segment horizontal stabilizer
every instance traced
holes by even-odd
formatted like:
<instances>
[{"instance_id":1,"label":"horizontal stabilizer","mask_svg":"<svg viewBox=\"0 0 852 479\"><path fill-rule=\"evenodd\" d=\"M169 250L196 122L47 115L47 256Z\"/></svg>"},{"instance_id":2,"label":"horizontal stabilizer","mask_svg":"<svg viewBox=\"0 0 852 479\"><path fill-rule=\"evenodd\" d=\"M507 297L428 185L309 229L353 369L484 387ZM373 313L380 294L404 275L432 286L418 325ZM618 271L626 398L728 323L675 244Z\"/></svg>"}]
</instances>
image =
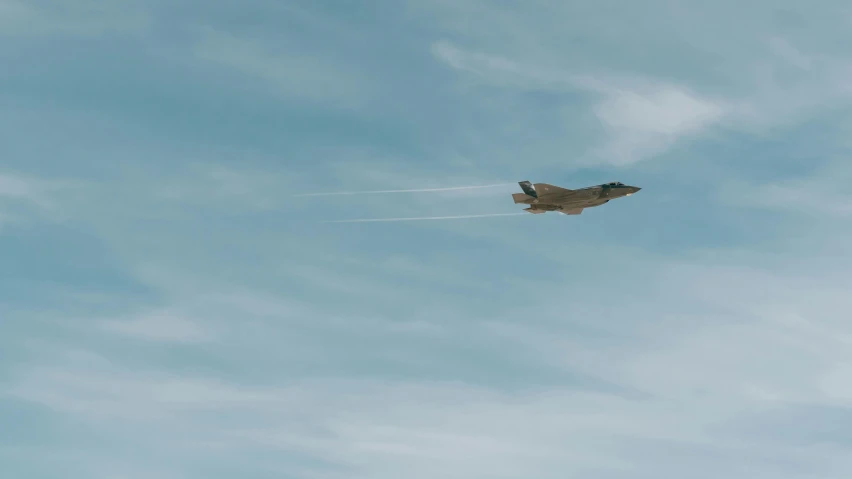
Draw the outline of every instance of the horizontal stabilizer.
<instances>
[{"instance_id":1,"label":"horizontal stabilizer","mask_svg":"<svg viewBox=\"0 0 852 479\"><path fill-rule=\"evenodd\" d=\"M512 196L515 204L531 204L535 199L535 198L526 194L522 193L513 193Z\"/></svg>"}]
</instances>

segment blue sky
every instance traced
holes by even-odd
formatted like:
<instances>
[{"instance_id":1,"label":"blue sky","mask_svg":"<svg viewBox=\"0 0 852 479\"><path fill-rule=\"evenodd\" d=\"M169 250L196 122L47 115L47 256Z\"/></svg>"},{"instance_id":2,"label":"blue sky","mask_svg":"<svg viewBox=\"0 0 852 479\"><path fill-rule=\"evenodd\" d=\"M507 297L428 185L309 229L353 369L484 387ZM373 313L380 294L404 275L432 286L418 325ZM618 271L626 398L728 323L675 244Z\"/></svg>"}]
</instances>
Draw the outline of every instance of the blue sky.
<instances>
[{"instance_id":1,"label":"blue sky","mask_svg":"<svg viewBox=\"0 0 852 479\"><path fill-rule=\"evenodd\" d=\"M691 2L415 0L355 2L245 0L240 2L0 0L0 462L9 477L58 478L516 478L849 478L852 471L852 342L851 259L852 9L845 2L735 1ZM519 179L577 188L614 180L643 187L641 193L576 216L532 215L424 222L322 223L329 220L512 213ZM402 194L293 197L305 193L495 184L509 186L476 190Z\"/></svg>"}]
</instances>

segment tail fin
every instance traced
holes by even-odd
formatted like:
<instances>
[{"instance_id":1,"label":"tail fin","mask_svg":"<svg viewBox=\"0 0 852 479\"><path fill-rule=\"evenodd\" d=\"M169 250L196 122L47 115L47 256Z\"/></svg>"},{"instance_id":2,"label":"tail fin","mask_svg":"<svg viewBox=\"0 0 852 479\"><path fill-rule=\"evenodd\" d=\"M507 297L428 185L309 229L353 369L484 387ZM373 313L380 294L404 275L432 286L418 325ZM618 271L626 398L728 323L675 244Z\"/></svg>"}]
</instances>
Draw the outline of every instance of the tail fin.
<instances>
[{"instance_id":1,"label":"tail fin","mask_svg":"<svg viewBox=\"0 0 852 479\"><path fill-rule=\"evenodd\" d=\"M530 196L534 198L538 198L538 195L533 184L528 181L520 181L519 184L525 194Z\"/></svg>"}]
</instances>

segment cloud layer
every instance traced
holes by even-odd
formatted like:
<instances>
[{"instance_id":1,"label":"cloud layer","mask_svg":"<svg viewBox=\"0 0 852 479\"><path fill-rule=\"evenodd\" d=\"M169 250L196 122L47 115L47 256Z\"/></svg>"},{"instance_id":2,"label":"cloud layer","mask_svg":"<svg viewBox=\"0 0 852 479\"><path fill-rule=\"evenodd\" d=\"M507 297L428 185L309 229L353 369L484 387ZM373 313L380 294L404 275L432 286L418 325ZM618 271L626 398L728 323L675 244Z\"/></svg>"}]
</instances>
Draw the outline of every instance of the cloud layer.
<instances>
[{"instance_id":1,"label":"cloud layer","mask_svg":"<svg viewBox=\"0 0 852 479\"><path fill-rule=\"evenodd\" d=\"M788 3L673 5L669 2L579 4L551 2L413 1L337 6L249 1L236 6L201 4L0 1L0 33L7 62L0 114L0 325L0 462L14 477L81 477L512 478L848 478L852 469L848 423L851 400L849 229L849 55L840 46L848 30L848 7L838 2L813 11ZM640 194L573 216L473 217L518 214L510 186L524 179L578 188L616 179L643 187ZM334 220L468 217L457 221L390 221L338 224ZM401 191L416 193L320 196L322 192ZM509 186L465 191L444 188L498 183Z\"/></svg>"}]
</instances>

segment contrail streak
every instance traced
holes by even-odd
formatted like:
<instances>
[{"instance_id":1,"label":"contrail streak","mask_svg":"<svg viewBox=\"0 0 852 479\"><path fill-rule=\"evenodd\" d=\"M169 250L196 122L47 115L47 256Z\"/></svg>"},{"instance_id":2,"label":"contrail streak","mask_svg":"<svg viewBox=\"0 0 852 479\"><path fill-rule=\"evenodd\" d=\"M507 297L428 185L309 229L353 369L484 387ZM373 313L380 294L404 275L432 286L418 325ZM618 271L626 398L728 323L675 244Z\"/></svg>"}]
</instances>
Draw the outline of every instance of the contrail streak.
<instances>
[{"instance_id":1,"label":"contrail streak","mask_svg":"<svg viewBox=\"0 0 852 479\"><path fill-rule=\"evenodd\" d=\"M502 184L497 184L470 186L447 187L439 188L409 189L387 190L361 191L338 192L316 193L297 194L292 196L298 197L315 196L328 196L349 195L372 194L402 193L423 192L434 192L476 189L510 186L514 183L500 183Z\"/></svg>"},{"instance_id":2,"label":"contrail streak","mask_svg":"<svg viewBox=\"0 0 852 479\"><path fill-rule=\"evenodd\" d=\"M440 220L457 219L485 218L494 217L526 215L529 213L500 213L496 214L465 215L453 216L443 216L421 217L391 218L363 219L341 220L324 221L323 223L351 223L374 222L387 222L410 221Z\"/></svg>"}]
</instances>

